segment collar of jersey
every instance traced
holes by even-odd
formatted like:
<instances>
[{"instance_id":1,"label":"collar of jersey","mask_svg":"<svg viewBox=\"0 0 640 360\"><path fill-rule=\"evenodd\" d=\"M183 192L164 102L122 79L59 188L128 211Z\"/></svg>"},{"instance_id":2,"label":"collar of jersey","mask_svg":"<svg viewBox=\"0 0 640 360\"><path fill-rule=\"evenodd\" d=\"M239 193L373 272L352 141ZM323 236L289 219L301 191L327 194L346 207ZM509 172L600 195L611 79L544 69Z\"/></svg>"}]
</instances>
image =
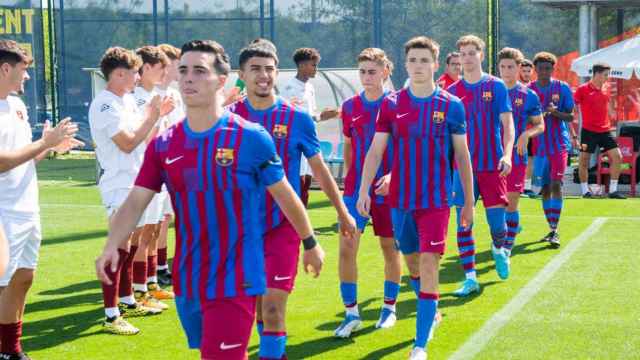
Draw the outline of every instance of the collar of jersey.
<instances>
[{"instance_id":1,"label":"collar of jersey","mask_svg":"<svg viewBox=\"0 0 640 360\"><path fill-rule=\"evenodd\" d=\"M385 90L383 93L383 95L379 98L373 101L368 101L365 95L365 92L363 91L359 94L361 100L363 103L364 104L368 106L375 106L381 103L384 98L389 94L389 91Z\"/></svg>"},{"instance_id":2,"label":"collar of jersey","mask_svg":"<svg viewBox=\"0 0 640 360\"><path fill-rule=\"evenodd\" d=\"M441 91L438 86L435 86L435 88L432 94L427 97L418 97L414 95L411 91L410 87L406 88L407 93L411 99L412 101L419 102L425 102L429 101Z\"/></svg>"},{"instance_id":3,"label":"collar of jersey","mask_svg":"<svg viewBox=\"0 0 640 360\"><path fill-rule=\"evenodd\" d=\"M472 88L479 86L487 80L489 76L488 74L483 72L481 76L480 80L475 83L472 84L468 82L463 78L461 80L465 85L465 87Z\"/></svg>"},{"instance_id":4,"label":"collar of jersey","mask_svg":"<svg viewBox=\"0 0 640 360\"><path fill-rule=\"evenodd\" d=\"M552 77L551 79L550 77L549 83L545 86L541 86L538 81L537 79L534 83L537 88L541 90L549 88L556 79Z\"/></svg>"},{"instance_id":5,"label":"collar of jersey","mask_svg":"<svg viewBox=\"0 0 640 360\"><path fill-rule=\"evenodd\" d=\"M259 110L252 107L247 97L245 100L245 104L247 107L250 113L257 114L262 114L273 111L274 109L280 105L282 100L280 96L276 96L276 99L273 105L266 109Z\"/></svg>"},{"instance_id":6,"label":"collar of jersey","mask_svg":"<svg viewBox=\"0 0 640 360\"><path fill-rule=\"evenodd\" d=\"M211 128L206 130L202 132L196 132L191 129L188 124L188 120L186 117L182 123L183 123L185 133L188 137L193 138L199 139L207 137L216 131L216 129L224 125L228 122L230 114L226 109L217 122Z\"/></svg>"}]
</instances>

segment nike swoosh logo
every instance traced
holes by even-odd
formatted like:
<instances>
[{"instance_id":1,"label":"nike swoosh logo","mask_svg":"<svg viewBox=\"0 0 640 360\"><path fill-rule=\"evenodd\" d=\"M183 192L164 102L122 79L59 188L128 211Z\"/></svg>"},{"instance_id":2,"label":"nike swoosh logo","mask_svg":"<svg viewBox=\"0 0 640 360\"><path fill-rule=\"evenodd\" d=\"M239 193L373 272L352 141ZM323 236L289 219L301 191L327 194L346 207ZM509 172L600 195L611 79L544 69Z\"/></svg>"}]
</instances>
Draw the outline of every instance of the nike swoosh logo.
<instances>
[{"instance_id":1,"label":"nike swoosh logo","mask_svg":"<svg viewBox=\"0 0 640 360\"><path fill-rule=\"evenodd\" d=\"M276 275L274 278L275 281L281 281L291 279L291 276L283 276L283 277Z\"/></svg>"},{"instance_id":2,"label":"nike swoosh logo","mask_svg":"<svg viewBox=\"0 0 640 360\"><path fill-rule=\"evenodd\" d=\"M355 122L363 116L361 115L358 116L351 119L353 120L351 121Z\"/></svg>"},{"instance_id":3,"label":"nike swoosh logo","mask_svg":"<svg viewBox=\"0 0 640 360\"><path fill-rule=\"evenodd\" d=\"M220 349L223 350L227 350L237 348L241 346L243 344L237 343L239 344L232 344L228 345L223 342L220 345Z\"/></svg>"},{"instance_id":4,"label":"nike swoosh logo","mask_svg":"<svg viewBox=\"0 0 640 360\"><path fill-rule=\"evenodd\" d=\"M185 156L180 156L172 159L166 158L165 163L166 165L170 165L175 162L183 158Z\"/></svg>"},{"instance_id":5,"label":"nike swoosh logo","mask_svg":"<svg viewBox=\"0 0 640 360\"><path fill-rule=\"evenodd\" d=\"M444 243L446 241L434 242L432 241L430 242L431 246L436 246Z\"/></svg>"},{"instance_id":6,"label":"nike swoosh logo","mask_svg":"<svg viewBox=\"0 0 640 360\"><path fill-rule=\"evenodd\" d=\"M405 117L405 116L410 114L408 111L407 113L401 114L396 117L399 119L401 119L399 118Z\"/></svg>"}]
</instances>

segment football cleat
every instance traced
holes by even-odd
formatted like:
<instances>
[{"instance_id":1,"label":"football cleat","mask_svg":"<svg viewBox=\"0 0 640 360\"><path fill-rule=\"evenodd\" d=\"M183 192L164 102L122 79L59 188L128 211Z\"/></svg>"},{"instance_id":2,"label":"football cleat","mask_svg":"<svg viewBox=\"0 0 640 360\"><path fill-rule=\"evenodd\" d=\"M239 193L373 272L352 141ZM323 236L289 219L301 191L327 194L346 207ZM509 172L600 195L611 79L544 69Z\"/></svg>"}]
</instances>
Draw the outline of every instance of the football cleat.
<instances>
[{"instance_id":1,"label":"football cleat","mask_svg":"<svg viewBox=\"0 0 640 360\"><path fill-rule=\"evenodd\" d=\"M360 329L362 324L361 318L358 316L347 314L345 318L338 328L334 332L334 336L341 338L346 338L350 337L352 333Z\"/></svg>"},{"instance_id":2,"label":"football cleat","mask_svg":"<svg viewBox=\"0 0 640 360\"><path fill-rule=\"evenodd\" d=\"M120 313L123 318L140 317L150 315L155 315L159 314L163 311L159 309L146 307L136 302L134 305L130 305L123 303L118 303L118 308Z\"/></svg>"},{"instance_id":3,"label":"football cleat","mask_svg":"<svg viewBox=\"0 0 640 360\"><path fill-rule=\"evenodd\" d=\"M375 326L377 328L389 328L394 326L397 320L395 311L392 310L386 307L382 307L380 314L380 317Z\"/></svg>"},{"instance_id":4,"label":"football cleat","mask_svg":"<svg viewBox=\"0 0 640 360\"><path fill-rule=\"evenodd\" d=\"M117 317L111 321L106 320L103 324L103 329L108 332L118 335L134 335L139 334L140 330L129 323L121 317Z\"/></svg>"},{"instance_id":5,"label":"football cleat","mask_svg":"<svg viewBox=\"0 0 640 360\"><path fill-rule=\"evenodd\" d=\"M480 286L477 280L471 279L466 279L462 284L460 288L453 292L453 296L460 297L465 297L475 292L479 292L480 290Z\"/></svg>"},{"instance_id":6,"label":"football cleat","mask_svg":"<svg viewBox=\"0 0 640 360\"><path fill-rule=\"evenodd\" d=\"M497 248L492 245L492 253L495 263L495 267L499 277L503 280L508 279L510 271L510 262L509 258L502 248Z\"/></svg>"},{"instance_id":7,"label":"football cleat","mask_svg":"<svg viewBox=\"0 0 640 360\"><path fill-rule=\"evenodd\" d=\"M174 293L171 291L166 290L161 288L157 283L149 283L148 286L148 291L149 295L156 299L161 300L167 300L174 299L175 297Z\"/></svg>"}]
</instances>

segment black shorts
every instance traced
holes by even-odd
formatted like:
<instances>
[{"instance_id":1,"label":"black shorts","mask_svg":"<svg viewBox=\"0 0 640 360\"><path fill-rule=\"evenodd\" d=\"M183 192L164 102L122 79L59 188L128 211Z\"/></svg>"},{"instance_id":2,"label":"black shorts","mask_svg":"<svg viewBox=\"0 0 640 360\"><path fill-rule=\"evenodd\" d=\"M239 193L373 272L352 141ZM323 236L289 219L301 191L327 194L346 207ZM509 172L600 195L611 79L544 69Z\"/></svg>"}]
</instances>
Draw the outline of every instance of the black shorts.
<instances>
[{"instance_id":1,"label":"black shorts","mask_svg":"<svg viewBox=\"0 0 640 360\"><path fill-rule=\"evenodd\" d=\"M593 132L582 128L581 133L581 152L594 153L597 148L602 148L604 152L617 148L618 146L614 138L610 132Z\"/></svg>"}]
</instances>

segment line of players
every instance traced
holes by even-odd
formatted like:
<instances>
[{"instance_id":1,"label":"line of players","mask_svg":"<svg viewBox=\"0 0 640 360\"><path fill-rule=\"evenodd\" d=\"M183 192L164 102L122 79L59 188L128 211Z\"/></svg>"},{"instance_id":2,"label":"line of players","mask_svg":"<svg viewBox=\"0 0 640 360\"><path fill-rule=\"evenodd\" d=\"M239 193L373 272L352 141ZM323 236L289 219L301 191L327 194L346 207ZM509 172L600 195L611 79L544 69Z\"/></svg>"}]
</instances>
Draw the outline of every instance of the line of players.
<instances>
[{"instance_id":1,"label":"line of players","mask_svg":"<svg viewBox=\"0 0 640 360\"><path fill-rule=\"evenodd\" d=\"M438 262L445 248L451 203L456 206L459 248L466 279L456 295L465 296L479 289L475 268L472 228L475 202L481 193L492 238L492 252L500 278L509 278L511 249L518 229L517 198L523 187L528 140L541 132L546 136L537 149L544 205L553 241L561 209L561 158L566 165L567 122L571 120L572 103L567 85L550 77L556 59L549 53L539 53L534 59L539 81L531 85L535 92L516 81L522 54L513 48L500 51L501 80L481 71L485 44L476 36L466 35L457 42L465 77L444 90L436 85L433 76L438 68L439 44L426 37L413 38L404 45L409 86L394 93L385 93L383 85L390 74L391 63L381 49L365 49L357 59L364 91L345 102L341 112L348 170L343 199L322 158L312 117L274 94L278 60L274 45L262 40L243 49L239 57L240 78L246 83L247 97L226 108L223 88L231 66L222 46L212 41L193 41L185 44L171 66L177 66L180 94L157 96L155 86L169 83L167 52L154 47L142 47L136 52L120 48L109 48L100 63L108 86L91 104L90 119L97 156L104 170L99 186L110 220L109 238L95 268L103 284L107 330L120 334L135 334L139 330L122 318L157 313L165 306L157 298L174 296L158 286L154 269L158 224L163 222L159 195L165 186L175 211L177 240L173 280L177 309L191 348L200 348L202 358L244 359L256 308L258 312L261 359L286 359L286 302L296 278L300 243L304 246L303 267L319 276L324 256L300 200L300 157L306 157L321 186L337 210L340 226L340 290L346 310L346 318L334 334L346 338L361 325L357 305L357 270L355 259L360 236L370 216L385 258L384 302L376 327L393 327L403 253L418 300L415 343L410 359L426 359L426 347L438 319ZM25 359L19 347L21 327L2 319L2 351L10 359ZM67 145L76 129L66 119L54 130ZM179 108L181 94L187 117L170 125L168 117ZM41 146L43 151L57 145L52 139ZM543 123L537 91L546 110ZM24 83L24 69L14 69ZM317 64L317 57L300 60ZM18 348L5 349L5 344L17 344Z\"/></svg>"}]
</instances>

